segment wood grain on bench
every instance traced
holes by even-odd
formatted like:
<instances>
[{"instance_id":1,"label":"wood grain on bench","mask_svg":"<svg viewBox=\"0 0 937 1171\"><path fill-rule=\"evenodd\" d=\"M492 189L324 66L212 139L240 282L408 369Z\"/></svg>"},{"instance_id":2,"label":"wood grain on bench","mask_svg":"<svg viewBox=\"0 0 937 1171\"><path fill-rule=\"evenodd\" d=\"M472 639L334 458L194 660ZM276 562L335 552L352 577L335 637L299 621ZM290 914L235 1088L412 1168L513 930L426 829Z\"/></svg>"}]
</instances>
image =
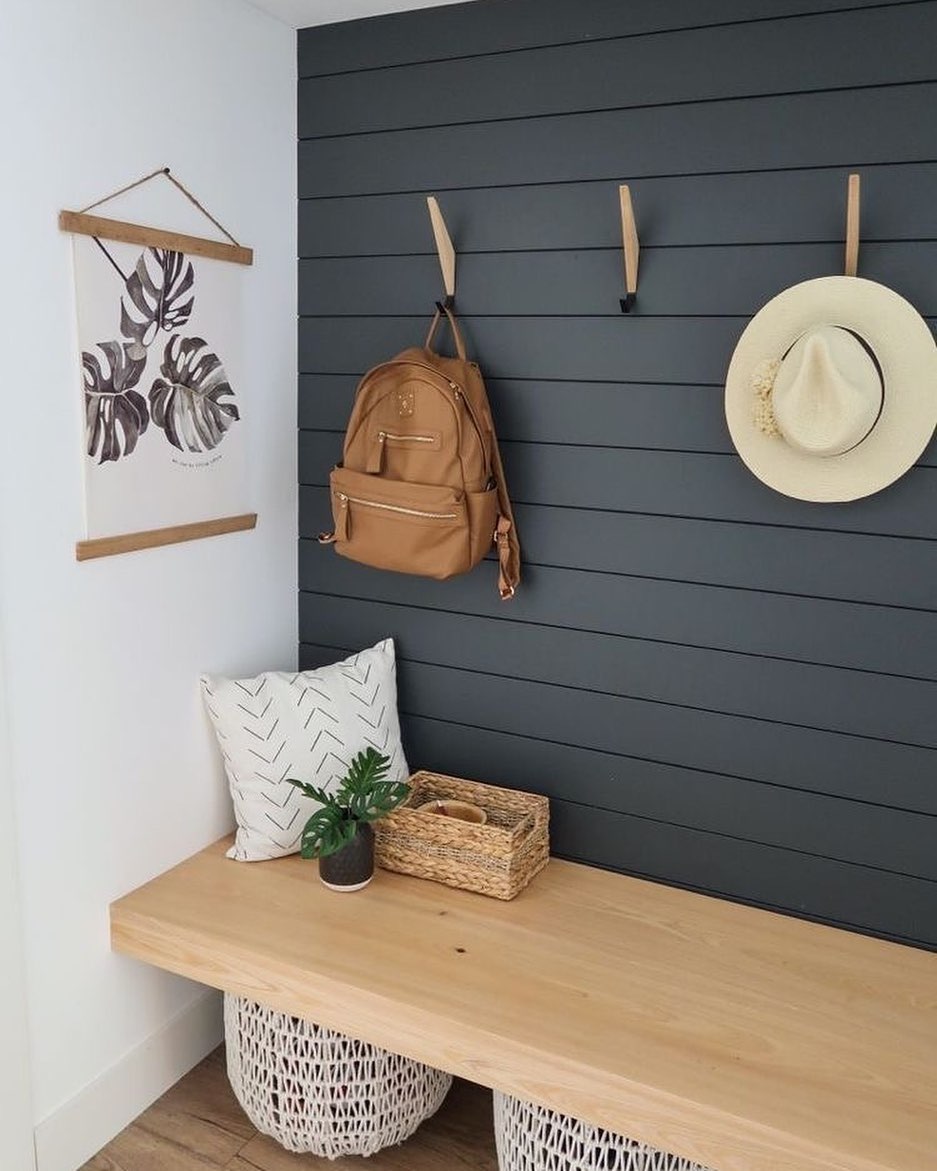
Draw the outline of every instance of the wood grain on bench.
<instances>
[{"instance_id":1,"label":"wood grain on bench","mask_svg":"<svg viewBox=\"0 0 937 1171\"><path fill-rule=\"evenodd\" d=\"M115 903L110 910L114 950L202 982L320 1022L480 1083L537 1101L723 1171L933 1171L937 1164L937 955L557 860L516 901L506 903L379 871L370 888L352 896L335 895L318 884L315 866L296 857L246 865L225 859L226 838Z\"/></svg>"}]
</instances>

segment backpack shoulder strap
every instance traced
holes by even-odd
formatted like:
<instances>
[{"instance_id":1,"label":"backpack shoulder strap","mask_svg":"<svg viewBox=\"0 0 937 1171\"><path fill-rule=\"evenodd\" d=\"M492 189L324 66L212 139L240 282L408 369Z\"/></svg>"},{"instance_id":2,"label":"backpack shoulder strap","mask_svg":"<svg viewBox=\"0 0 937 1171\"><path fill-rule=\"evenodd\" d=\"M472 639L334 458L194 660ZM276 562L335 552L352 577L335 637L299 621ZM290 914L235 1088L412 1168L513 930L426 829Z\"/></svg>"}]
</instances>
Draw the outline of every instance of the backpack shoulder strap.
<instances>
[{"instance_id":1,"label":"backpack shoulder strap","mask_svg":"<svg viewBox=\"0 0 937 1171\"><path fill-rule=\"evenodd\" d=\"M508 600L513 597L520 580L521 551L511 503L507 491L503 465L487 399L487 392L482 389L491 441L491 463L496 485L499 515L493 541L498 553L499 565L499 592L502 600ZM433 339L443 316L447 319L459 360L469 366L463 339L454 315L449 307L437 301L436 310L425 343L425 349L431 350Z\"/></svg>"}]
</instances>

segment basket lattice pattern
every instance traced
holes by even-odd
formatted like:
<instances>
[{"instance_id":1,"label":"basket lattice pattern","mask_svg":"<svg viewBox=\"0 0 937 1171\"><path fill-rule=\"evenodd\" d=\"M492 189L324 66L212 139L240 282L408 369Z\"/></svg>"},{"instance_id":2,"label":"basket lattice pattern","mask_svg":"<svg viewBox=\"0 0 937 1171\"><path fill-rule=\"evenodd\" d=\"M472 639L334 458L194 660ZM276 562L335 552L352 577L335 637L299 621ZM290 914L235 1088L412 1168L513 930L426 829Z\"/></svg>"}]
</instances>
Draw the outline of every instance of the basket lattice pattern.
<instances>
[{"instance_id":1,"label":"basket lattice pattern","mask_svg":"<svg viewBox=\"0 0 937 1171\"><path fill-rule=\"evenodd\" d=\"M541 1106L494 1091L494 1112L496 1140L500 1171L707 1171L698 1164Z\"/></svg>"},{"instance_id":2,"label":"basket lattice pattern","mask_svg":"<svg viewBox=\"0 0 937 1171\"><path fill-rule=\"evenodd\" d=\"M369 1155L405 1140L440 1107L452 1083L451 1075L301 1019L289 1016L243 998L225 995L224 1010L228 1076L237 1099L254 1126L292 1152L308 1152L331 1159L347 1155Z\"/></svg>"}]
</instances>

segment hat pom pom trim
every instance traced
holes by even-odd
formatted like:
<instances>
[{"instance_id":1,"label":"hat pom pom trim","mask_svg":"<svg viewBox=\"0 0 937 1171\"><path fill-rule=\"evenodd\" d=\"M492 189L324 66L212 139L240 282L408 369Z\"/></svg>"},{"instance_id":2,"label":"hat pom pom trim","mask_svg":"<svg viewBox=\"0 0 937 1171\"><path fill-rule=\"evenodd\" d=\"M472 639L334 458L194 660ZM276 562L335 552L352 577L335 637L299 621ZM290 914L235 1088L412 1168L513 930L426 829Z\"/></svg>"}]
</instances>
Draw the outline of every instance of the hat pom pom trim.
<instances>
[{"instance_id":1,"label":"hat pom pom trim","mask_svg":"<svg viewBox=\"0 0 937 1171\"><path fill-rule=\"evenodd\" d=\"M782 434L777 424L772 406L771 395L780 365L780 359L767 359L758 363L752 372L750 383L755 399L753 407L753 421L756 428L770 438L779 438Z\"/></svg>"}]
</instances>

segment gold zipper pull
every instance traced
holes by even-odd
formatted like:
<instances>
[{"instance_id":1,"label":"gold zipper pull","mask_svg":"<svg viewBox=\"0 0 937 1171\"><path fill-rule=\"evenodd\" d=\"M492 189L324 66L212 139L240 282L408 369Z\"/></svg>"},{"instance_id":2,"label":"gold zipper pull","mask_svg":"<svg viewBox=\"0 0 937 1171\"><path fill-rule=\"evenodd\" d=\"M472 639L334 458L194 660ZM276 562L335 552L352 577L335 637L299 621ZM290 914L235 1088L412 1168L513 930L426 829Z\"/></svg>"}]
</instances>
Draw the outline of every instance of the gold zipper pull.
<instances>
[{"instance_id":1,"label":"gold zipper pull","mask_svg":"<svg viewBox=\"0 0 937 1171\"><path fill-rule=\"evenodd\" d=\"M348 498L344 493L339 493L338 496L340 502L340 506L336 520L335 535L335 541L347 541L349 534L349 515Z\"/></svg>"},{"instance_id":2,"label":"gold zipper pull","mask_svg":"<svg viewBox=\"0 0 937 1171\"><path fill-rule=\"evenodd\" d=\"M378 433L376 444L373 444L369 452L365 470L368 474L379 474L383 468L385 444L387 436L383 430Z\"/></svg>"}]
</instances>

